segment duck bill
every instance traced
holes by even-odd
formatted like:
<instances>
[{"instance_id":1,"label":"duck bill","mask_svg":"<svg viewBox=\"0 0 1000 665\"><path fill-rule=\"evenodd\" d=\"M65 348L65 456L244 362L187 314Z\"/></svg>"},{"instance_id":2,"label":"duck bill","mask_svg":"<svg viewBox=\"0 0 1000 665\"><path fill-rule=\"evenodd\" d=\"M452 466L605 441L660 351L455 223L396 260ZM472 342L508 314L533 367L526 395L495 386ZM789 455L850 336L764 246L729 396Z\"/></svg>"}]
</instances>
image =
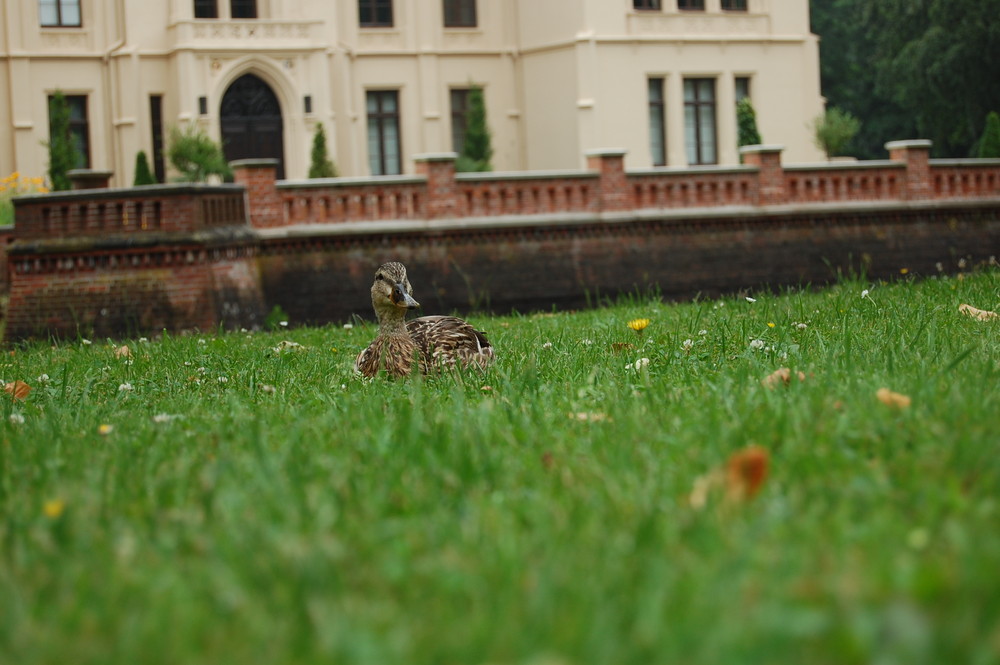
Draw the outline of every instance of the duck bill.
<instances>
[{"instance_id":1,"label":"duck bill","mask_svg":"<svg viewBox=\"0 0 1000 665\"><path fill-rule=\"evenodd\" d=\"M398 307L406 309L414 309L420 307L419 303L408 294L402 284L396 284L393 288L391 299L393 303Z\"/></svg>"}]
</instances>

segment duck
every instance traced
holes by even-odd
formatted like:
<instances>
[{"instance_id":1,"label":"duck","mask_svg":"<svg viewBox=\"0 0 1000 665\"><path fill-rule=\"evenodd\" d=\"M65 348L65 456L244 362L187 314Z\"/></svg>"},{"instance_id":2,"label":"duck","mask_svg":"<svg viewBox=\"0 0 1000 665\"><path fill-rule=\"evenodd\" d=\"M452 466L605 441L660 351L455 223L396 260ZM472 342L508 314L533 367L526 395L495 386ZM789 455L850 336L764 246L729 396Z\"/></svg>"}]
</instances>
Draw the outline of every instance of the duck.
<instances>
[{"instance_id":1,"label":"duck","mask_svg":"<svg viewBox=\"0 0 1000 665\"><path fill-rule=\"evenodd\" d=\"M459 367L485 369L493 362L495 355L494 349L484 333L459 317L437 315L425 316L406 321L406 312L419 308L420 304L413 298L411 286L403 263L393 261L382 264L376 271L371 290L371 301L379 325L377 337L356 357L354 369L364 377L374 377L381 371L392 377L408 377L416 368L421 374L428 375Z\"/></svg>"}]
</instances>

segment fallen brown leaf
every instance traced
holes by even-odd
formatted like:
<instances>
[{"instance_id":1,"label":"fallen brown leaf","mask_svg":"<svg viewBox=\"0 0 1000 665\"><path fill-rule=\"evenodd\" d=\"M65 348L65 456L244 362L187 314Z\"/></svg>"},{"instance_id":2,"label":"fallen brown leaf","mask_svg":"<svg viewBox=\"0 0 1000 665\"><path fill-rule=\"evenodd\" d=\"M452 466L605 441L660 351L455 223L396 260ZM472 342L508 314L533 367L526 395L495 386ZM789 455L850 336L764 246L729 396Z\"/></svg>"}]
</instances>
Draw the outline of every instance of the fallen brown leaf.
<instances>
[{"instance_id":1,"label":"fallen brown leaf","mask_svg":"<svg viewBox=\"0 0 1000 665\"><path fill-rule=\"evenodd\" d=\"M114 356L117 358L129 358L133 355L130 349L127 345L122 345L124 346L117 347L114 352Z\"/></svg>"},{"instance_id":2,"label":"fallen brown leaf","mask_svg":"<svg viewBox=\"0 0 1000 665\"><path fill-rule=\"evenodd\" d=\"M634 349L635 348L633 344L622 342L616 342L611 345L613 352L619 353Z\"/></svg>"},{"instance_id":3,"label":"fallen brown leaf","mask_svg":"<svg viewBox=\"0 0 1000 665\"><path fill-rule=\"evenodd\" d=\"M884 404L891 407L901 409L908 408L911 404L911 398L906 395L892 391L887 388L880 388L876 393L877 399Z\"/></svg>"},{"instance_id":4,"label":"fallen brown leaf","mask_svg":"<svg viewBox=\"0 0 1000 665\"><path fill-rule=\"evenodd\" d=\"M30 393L32 389L30 385L20 380L16 380L5 384L4 390L15 399L25 399Z\"/></svg>"},{"instance_id":5,"label":"fallen brown leaf","mask_svg":"<svg viewBox=\"0 0 1000 665\"><path fill-rule=\"evenodd\" d=\"M726 491L727 499L731 501L744 501L752 499L759 491L767 477L769 465L769 452L764 448L757 445L751 445L731 455L727 462L726 471Z\"/></svg>"},{"instance_id":6,"label":"fallen brown leaf","mask_svg":"<svg viewBox=\"0 0 1000 665\"><path fill-rule=\"evenodd\" d=\"M762 385L767 388L773 388L780 384L789 385L793 376L792 371L788 368L782 367L766 377L761 381ZM804 382L807 376L800 371L795 374L800 382Z\"/></svg>"},{"instance_id":7,"label":"fallen brown leaf","mask_svg":"<svg viewBox=\"0 0 1000 665\"><path fill-rule=\"evenodd\" d=\"M996 319L1000 316L997 312L979 309L967 304L960 304L958 309L962 313L981 321L986 321Z\"/></svg>"}]
</instances>

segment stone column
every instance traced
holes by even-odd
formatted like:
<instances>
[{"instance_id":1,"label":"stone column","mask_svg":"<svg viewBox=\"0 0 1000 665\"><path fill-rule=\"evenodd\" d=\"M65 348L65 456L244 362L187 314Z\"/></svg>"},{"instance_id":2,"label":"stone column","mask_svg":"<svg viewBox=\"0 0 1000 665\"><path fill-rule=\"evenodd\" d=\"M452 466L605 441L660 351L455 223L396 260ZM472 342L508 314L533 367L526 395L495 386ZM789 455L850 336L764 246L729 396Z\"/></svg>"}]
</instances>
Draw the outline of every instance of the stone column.
<instances>
[{"instance_id":1,"label":"stone column","mask_svg":"<svg viewBox=\"0 0 1000 665\"><path fill-rule=\"evenodd\" d=\"M586 155L588 168L598 171L599 177L599 191L600 211L614 211L627 210L633 207L632 199L624 167L624 157L627 151L621 148L605 148L586 151Z\"/></svg>"},{"instance_id":2,"label":"stone column","mask_svg":"<svg viewBox=\"0 0 1000 665\"><path fill-rule=\"evenodd\" d=\"M460 209L459 193L457 188L455 163L457 159L457 154L452 152L444 153L430 153L415 155L414 159L417 173L427 178L427 193L426 214L429 219L437 219L452 218L458 216Z\"/></svg>"},{"instance_id":3,"label":"stone column","mask_svg":"<svg viewBox=\"0 0 1000 665\"><path fill-rule=\"evenodd\" d=\"M745 165L757 167L759 188L758 195L758 205L778 205L786 202L785 183L785 177L781 161L781 156L784 146L778 145L752 145L739 148Z\"/></svg>"},{"instance_id":4,"label":"stone column","mask_svg":"<svg viewBox=\"0 0 1000 665\"><path fill-rule=\"evenodd\" d=\"M71 180L73 190L108 189L113 172L109 170L79 169L67 170L67 177Z\"/></svg>"},{"instance_id":5,"label":"stone column","mask_svg":"<svg viewBox=\"0 0 1000 665\"><path fill-rule=\"evenodd\" d=\"M885 143L885 147L889 154L892 161L902 162L906 165L905 188L904 195L906 199L911 200L929 199L933 197L933 192L929 162L929 155L932 144L931 140L902 140Z\"/></svg>"},{"instance_id":6,"label":"stone column","mask_svg":"<svg viewBox=\"0 0 1000 665\"><path fill-rule=\"evenodd\" d=\"M251 159L237 160L230 163L234 177L234 182L245 187L247 194L247 203L251 226L261 228L280 226L284 221L281 200L276 189L276 181L278 160L273 159Z\"/></svg>"}]
</instances>

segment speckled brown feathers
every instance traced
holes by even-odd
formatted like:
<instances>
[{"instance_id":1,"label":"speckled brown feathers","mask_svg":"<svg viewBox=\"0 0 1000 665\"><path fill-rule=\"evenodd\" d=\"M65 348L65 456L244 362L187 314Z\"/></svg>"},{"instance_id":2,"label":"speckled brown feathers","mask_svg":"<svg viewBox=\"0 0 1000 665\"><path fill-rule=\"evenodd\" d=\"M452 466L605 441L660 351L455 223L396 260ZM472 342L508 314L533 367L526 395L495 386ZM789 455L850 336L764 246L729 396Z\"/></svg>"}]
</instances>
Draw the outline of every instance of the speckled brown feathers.
<instances>
[{"instance_id":1,"label":"speckled brown feathers","mask_svg":"<svg viewBox=\"0 0 1000 665\"><path fill-rule=\"evenodd\" d=\"M394 377L409 375L415 361L422 374L429 374L456 367L474 367L483 369L494 360L494 350L484 334L460 318L448 316L426 316L405 323L405 311L420 306L412 297L412 288L406 276L406 269L401 263L391 262L379 267L371 290L373 307L379 322L379 333L368 347L359 354L355 362L355 369L368 378L382 371Z\"/></svg>"}]
</instances>

